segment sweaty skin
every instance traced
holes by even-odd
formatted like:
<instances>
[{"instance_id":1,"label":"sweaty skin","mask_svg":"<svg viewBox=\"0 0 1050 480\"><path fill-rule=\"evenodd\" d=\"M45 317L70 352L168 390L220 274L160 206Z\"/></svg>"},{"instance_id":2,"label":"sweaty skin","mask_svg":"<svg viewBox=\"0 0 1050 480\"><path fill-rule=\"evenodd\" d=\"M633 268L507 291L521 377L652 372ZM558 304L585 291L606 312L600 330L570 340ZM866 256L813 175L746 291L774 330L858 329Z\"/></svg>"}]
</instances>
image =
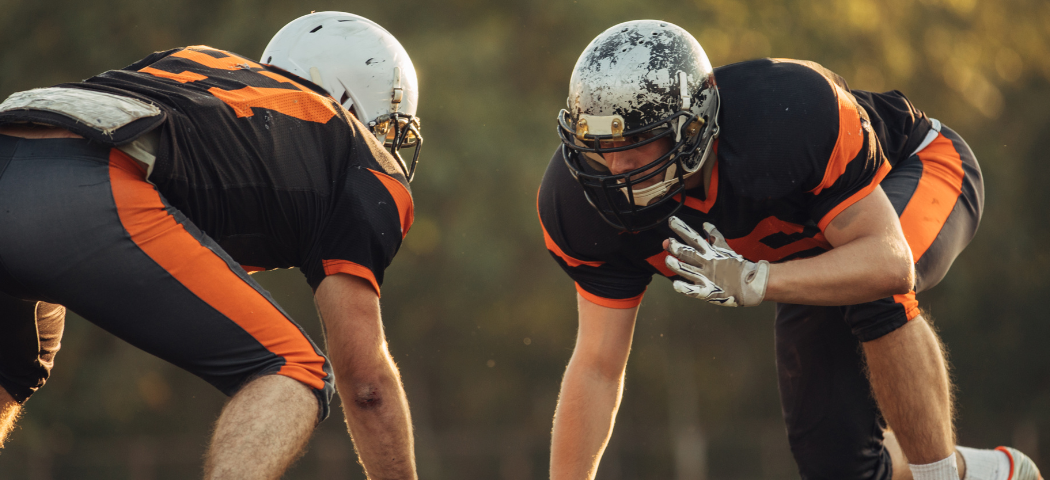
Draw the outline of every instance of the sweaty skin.
<instances>
[{"instance_id":1,"label":"sweaty skin","mask_svg":"<svg viewBox=\"0 0 1050 480\"><path fill-rule=\"evenodd\" d=\"M915 275L912 257L893 207L880 187L836 216L824 233L833 249L818 256L772 265L765 300L810 305L844 305L860 303L910 291ZM555 416L552 438L551 479L592 479L613 427L622 392L623 379L637 308L619 310L599 306L578 296L580 327L576 347L565 374ZM921 316L886 336L863 344L870 379L877 402L895 433L893 447L899 446L907 462L919 465L939 461L954 453L951 388L939 339ZM613 174L644 166L666 151L635 149L619 153L630 154L608 159ZM687 188L696 188L702 181L709 192L710 175L696 175L686 180ZM910 477L910 472L893 477L900 480Z\"/></svg>"}]
</instances>

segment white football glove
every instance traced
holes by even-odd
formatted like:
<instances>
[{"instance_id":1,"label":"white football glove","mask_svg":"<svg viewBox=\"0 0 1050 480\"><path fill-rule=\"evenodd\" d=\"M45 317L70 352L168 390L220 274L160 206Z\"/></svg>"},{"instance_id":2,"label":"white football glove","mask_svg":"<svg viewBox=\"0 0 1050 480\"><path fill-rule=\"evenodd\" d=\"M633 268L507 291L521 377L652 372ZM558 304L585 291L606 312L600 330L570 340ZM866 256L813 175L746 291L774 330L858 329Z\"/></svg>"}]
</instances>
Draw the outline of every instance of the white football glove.
<instances>
[{"instance_id":1,"label":"white football glove","mask_svg":"<svg viewBox=\"0 0 1050 480\"><path fill-rule=\"evenodd\" d=\"M765 259L756 263L746 260L729 247L724 238L712 224L703 223L708 236L706 240L679 218L672 216L669 220L670 228L687 243L683 244L673 238L669 238L668 253L665 262L669 269L693 283L679 280L673 281L673 287L677 292L723 306L755 306L762 302L765 294L770 266Z\"/></svg>"}]
</instances>

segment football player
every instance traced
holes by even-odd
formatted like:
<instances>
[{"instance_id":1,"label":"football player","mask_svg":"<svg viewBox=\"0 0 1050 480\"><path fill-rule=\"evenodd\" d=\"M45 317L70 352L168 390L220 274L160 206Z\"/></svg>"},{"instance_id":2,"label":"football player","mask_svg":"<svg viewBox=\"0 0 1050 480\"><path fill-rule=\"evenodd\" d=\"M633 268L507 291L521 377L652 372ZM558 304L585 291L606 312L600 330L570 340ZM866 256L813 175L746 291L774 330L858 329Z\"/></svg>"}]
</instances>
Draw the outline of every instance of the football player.
<instances>
[{"instance_id":1,"label":"football player","mask_svg":"<svg viewBox=\"0 0 1050 480\"><path fill-rule=\"evenodd\" d=\"M205 478L277 479L304 447L316 423L328 416L334 386L340 389L347 423L362 465L370 478L416 478L410 416L399 374L388 352L380 316L379 297L383 276L413 221L413 200L409 188L422 140L416 113L418 92L414 67L402 46L382 27L358 15L322 11L293 20L274 36L259 61L202 45L157 52L131 65L78 82L13 94L0 105L0 406L5 435L23 403L45 383L58 349L66 307L131 344L193 373L232 397L218 420L205 461ZM299 266L312 289L325 328L331 362L248 272ZM402 159L400 148L416 147L411 160Z\"/></svg>"},{"instance_id":2,"label":"football player","mask_svg":"<svg viewBox=\"0 0 1050 480\"><path fill-rule=\"evenodd\" d=\"M917 305L915 294L936 285L975 233L984 203L981 173L972 151L957 133L921 112L901 92L874 93L850 89L841 77L813 62L782 59L753 60L712 69L704 51L688 32L668 22L645 20L618 24L596 37L582 53L572 73L566 109L557 117L562 143L549 164L539 192L538 208L548 250L576 284L579 307L579 337L564 376L554 420L551 459L551 479L593 478L614 423L639 303L654 273L672 278L675 291L722 306L753 306L765 301L777 301L775 332L781 397L791 449L804 479L959 479L1034 480L1041 478L1033 462L1015 449L980 450L955 446L950 385L941 344Z\"/></svg>"}]
</instances>

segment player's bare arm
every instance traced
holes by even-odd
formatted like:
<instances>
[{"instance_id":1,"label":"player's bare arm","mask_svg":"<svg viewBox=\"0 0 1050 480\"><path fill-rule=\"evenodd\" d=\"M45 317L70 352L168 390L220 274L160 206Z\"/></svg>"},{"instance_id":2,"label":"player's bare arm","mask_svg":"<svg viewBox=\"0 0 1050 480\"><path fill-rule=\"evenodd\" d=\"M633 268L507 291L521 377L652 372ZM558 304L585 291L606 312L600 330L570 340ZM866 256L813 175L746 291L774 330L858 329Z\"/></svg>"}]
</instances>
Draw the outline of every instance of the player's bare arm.
<instances>
[{"instance_id":1,"label":"player's bare arm","mask_svg":"<svg viewBox=\"0 0 1050 480\"><path fill-rule=\"evenodd\" d=\"M820 255L804 259L771 265L765 300L786 303L816 305L851 305L909 292L914 284L914 271L912 255L904 236L898 217L881 187L877 187L873 192L846 209L831 221L824 235L834 248Z\"/></svg>"},{"instance_id":2,"label":"player's bare arm","mask_svg":"<svg viewBox=\"0 0 1050 480\"><path fill-rule=\"evenodd\" d=\"M578 295L579 329L576 344L563 379L554 420L551 451L551 480L593 479L597 471L598 464L610 438L622 395L625 369L631 345L638 308L616 309L598 305Z\"/></svg>"},{"instance_id":3,"label":"player's bare arm","mask_svg":"<svg viewBox=\"0 0 1050 480\"><path fill-rule=\"evenodd\" d=\"M721 290L734 293L732 303L749 307L763 301L826 306L851 305L910 292L914 283L914 271L912 255L895 212L881 187L876 187L873 192L844 210L829 223L824 235L834 248L817 256L776 264L750 262L735 254L713 226L707 225L708 237L719 237L711 245L677 219L672 220L672 227L689 245L682 244L673 239L665 240L664 247L672 256L666 261L669 267L694 283L676 281L676 290L714 302ZM728 263L741 268L718 269L719 263ZM744 291L732 288L737 284L744 284ZM756 289L755 285L764 285L764 292Z\"/></svg>"},{"instance_id":4,"label":"player's bare arm","mask_svg":"<svg viewBox=\"0 0 1050 480\"><path fill-rule=\"evenodd\" d=\"M362 278L344 274L336 274L325 278L318 287L315 299L326 328L328 348L349 430L361 462L369 478L396 479L416 479L410 414L406 397L398 371L389 353L380 314L379 298L372 285Z\"/></svg>"}]
</instances>

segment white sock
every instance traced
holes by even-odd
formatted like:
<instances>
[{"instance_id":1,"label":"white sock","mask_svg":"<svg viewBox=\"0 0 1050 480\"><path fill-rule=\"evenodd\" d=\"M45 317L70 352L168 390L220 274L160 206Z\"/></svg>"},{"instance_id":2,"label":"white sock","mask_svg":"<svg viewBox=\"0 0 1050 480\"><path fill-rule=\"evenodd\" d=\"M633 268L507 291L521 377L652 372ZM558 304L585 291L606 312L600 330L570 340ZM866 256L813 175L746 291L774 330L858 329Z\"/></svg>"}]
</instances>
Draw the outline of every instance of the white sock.
<instances>
[{"instance_id":1,"label":"white sock","mask_svg":"<svg viewBox=\"0 0 1050 480\"><path fill-rule=\"evenodd\" d=\"M998 450L982 449L977 449L968 447L958 446L955 448L963 458L966 466L966 477L962 480L1006 480L1010 472L1010 460L1006 454Z\"/></svg>"},{"instance_id":2,"label":"white sock","mask_svg":"<svg viewBox=\"0 0 1050 480\"><path fill-rule=\"evenodd\" d=\"M955 480L960 479L955 453L940 461L928 464L921 465L909 464L914 480Z\"/></svg>"}]
</instances>

